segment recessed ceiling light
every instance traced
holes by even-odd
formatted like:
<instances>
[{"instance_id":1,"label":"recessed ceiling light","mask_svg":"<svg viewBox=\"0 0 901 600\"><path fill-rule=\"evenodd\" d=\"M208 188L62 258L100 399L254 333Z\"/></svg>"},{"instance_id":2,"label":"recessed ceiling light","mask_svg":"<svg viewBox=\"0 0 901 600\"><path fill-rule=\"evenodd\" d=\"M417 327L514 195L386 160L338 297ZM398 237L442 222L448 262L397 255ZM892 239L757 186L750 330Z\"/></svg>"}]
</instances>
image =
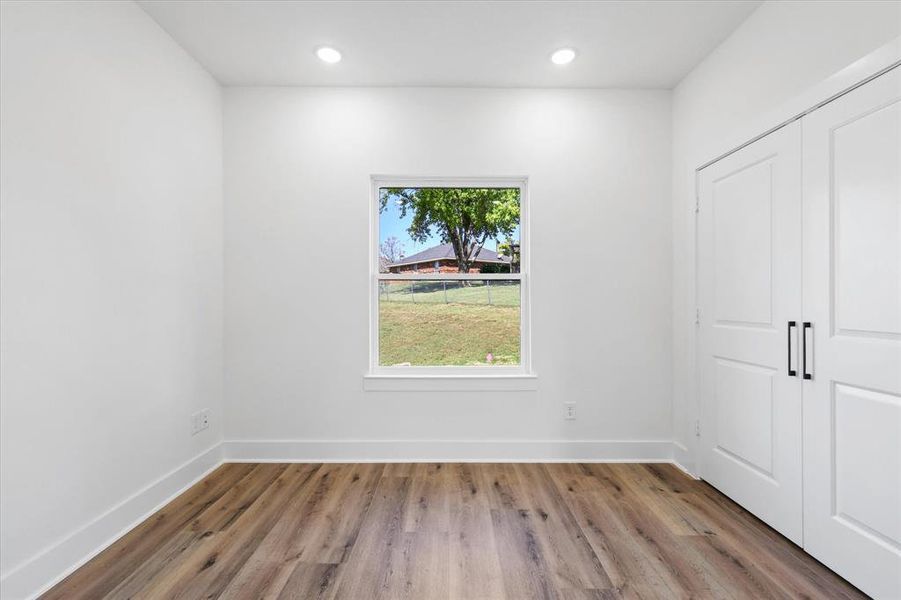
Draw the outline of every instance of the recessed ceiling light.
<instances>
[{"instance_id":1,"label":"recessed ceiling light","mask_svg":"<svg viewBox=\"0 0 901 600\"><path fill-rule=\"evenodd\" d=\"M337 49L326 46L316 49L316 54L319 59L327 63L333 64L339 62L342 57L341 53Z\"/></svg>"},{"instance_id":2,"label":"recessed ceiling light","mask_svg":"<svg viewBox=\"0 0 901 600\"><path fill-rule=\"evenodd\" d=\"M553 63L557 65L565 65L573 61L576 55L575 49L567 48L562 48L554 51L550 58Z\"/></svg>"}]
</instances>

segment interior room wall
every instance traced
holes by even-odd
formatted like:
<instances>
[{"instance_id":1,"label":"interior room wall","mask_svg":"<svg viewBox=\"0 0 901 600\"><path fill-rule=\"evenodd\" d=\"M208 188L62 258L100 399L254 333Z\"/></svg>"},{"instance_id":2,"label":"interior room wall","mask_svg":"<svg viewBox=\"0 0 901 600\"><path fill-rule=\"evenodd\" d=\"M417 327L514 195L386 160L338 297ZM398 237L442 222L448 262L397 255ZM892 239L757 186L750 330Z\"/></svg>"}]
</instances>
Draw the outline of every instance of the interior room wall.
<instances>
[{"instance_id":1,"label":"interior room wall","mask_svg":"<svg viewBox=\"0 0 901 600\"><path fill-rule=\"evenodd\" d=\"M202 454L222 440L222 310L221 87L138 7L130 2L3 2L0 8L0 151L4 163L0 180L0 250L2 321L0 326L2 458L0 564L3 597L20 598L35 590L29 587L63 571L168 496L219 458ZM212 427L192 437L189 415L202 408L211 409Z\"/></svg>"},{"instance_id":2,"label":"interior room wall","mask_svg":"<svg viewBox=\"0 0 901 600\"><path fill-rule=\"evenodd\" d=\"M885 44L901 34L901 3L855 1L830 2L766 1L726 40L678 85L673 95L673 245L674 283L673 426L677 460L689 469L696 470L695 424L698 414L696 399L691 396L692 365L690 343L690 333L695 324L689 256L694 243L691 225L694 218L694 160L712 144L730 138L768 112L779 107L836 72Z\"/></svg>"},{"instance_id":3,"label":"interior room wall","mask_svg":"<svg viewBox=\"0 0 901 600\"><path fill-rule=\"evenodd\" d=\"M576 441L623 441L624 459L648 440L670 449L671 335L670 92L630 91L388 88L227 88L225 94L226 440L273 442L272 457L380 458L387 452L398 458L492 458L512 447L519 458L541 458L557 454L588 458L598 447ZM539 380L539 391L497 392L365 392L361 380L368 366L370 176L374 174L453 176L528 176L531 202L532 268L531 278L533 361ZM577 420L565 422L563 401L577 402ZM520 440L548 442L514 445Z\"/></svg>"},{"instance_id":4,"label":"interior room wall","mask_svg":"<svg viewBox=\"0 0 901 600\"><path fill-rule=\"evenodd\" d=\"M217 442L227 438L235 451L269 453L261 458L393 458L665 458L675 430L679 461L693 469L695 403L689 396L688 336L693 320L687 262L693 189L693 157L713 140L792 97L901 33L897 2L767 2L673 91L386 88L228 88L224 90L131 2L0 2L0 305L0 530L0 587L9 597L69 568L204 469L219 460ZM365 392L361 381L368 365L369 179L371 175L529 176L532 244L532 354L539 390L495 392ZM211 428L192 437L188 417L201 408L211 409ZM577 420L563 420L563 402L577 402Z\"/></svg>"}]
</instances>

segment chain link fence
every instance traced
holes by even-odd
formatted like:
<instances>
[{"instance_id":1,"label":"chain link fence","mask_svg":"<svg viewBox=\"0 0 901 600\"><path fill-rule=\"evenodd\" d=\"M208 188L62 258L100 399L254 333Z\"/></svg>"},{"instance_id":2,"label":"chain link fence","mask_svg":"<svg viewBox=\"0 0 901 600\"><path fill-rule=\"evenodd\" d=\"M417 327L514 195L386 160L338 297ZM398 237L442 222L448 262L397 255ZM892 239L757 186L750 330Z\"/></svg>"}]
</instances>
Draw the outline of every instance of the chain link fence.
<instances>
[{"instance_id":1,"label":"chain link fence","mask_svg":"<svg viewBox=\"0 0 901 600\"><path fill-rule=\"evenodd\" d=\"M459 304L505 306L520 306L520 282L516 280L433 280L379 281L380 301L431 304Z\"/></svg>"}]
</instances>

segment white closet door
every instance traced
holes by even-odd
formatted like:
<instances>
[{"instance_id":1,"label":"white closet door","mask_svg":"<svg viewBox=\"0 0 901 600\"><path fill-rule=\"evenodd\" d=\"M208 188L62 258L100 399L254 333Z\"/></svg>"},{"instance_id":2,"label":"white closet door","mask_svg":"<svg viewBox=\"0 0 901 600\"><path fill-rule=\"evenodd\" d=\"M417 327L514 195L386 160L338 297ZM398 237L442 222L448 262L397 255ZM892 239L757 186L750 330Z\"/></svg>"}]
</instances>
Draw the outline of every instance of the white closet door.
<instances>
[{"instance_id":1,"label":"white closet door","mask_svg":"<svg viewBox=\"0 0 901 600\"><path fill-rule=\"evenodd\" d=\"M797 370L797 327L789 331L788 323L801 315L801 145L800 124L795 122L702 170L699 175L698 270L700 316L699 355L702 420L701 435L701 476L794 542L802 543L801 393L799 377L789 375L789 338L792 346L791 369Z\"/></svg>"},{"instance_id":2,"label":"white closet door","mask_svg":"<svg viewBox=\"0 0 901 600\"><path fill-rule=\"evenodd\" d=\"M901 598L901 68L897 68L803 118L804 222L804 321L809 321L807 370L813 379L804 381L804 549L875 598Z\"/></svg>"}]
</instances>

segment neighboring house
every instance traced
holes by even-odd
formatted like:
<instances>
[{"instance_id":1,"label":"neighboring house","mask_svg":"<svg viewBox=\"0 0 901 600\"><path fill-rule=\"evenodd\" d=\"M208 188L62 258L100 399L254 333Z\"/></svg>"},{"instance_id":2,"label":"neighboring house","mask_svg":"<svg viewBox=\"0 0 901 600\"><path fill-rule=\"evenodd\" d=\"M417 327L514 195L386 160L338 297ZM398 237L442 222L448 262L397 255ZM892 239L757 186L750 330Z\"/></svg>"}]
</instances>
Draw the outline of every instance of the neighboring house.
<instances>
[{"instance_id":1,"label":"neighboring house","mask_svg":"<svg viewBox=\"0 0 901 600\"><path fill-rule=\"evenodd\" d=\"M454 273L459 272L456 257L452 245L448 243L427 249L415 254L402 258L398 262L388 265L388 271L392 273ZM506 265L509 271L510 259L505 256L499 256L496 252L482 248L472 262L471 271L476 272L489 265Z\"/></svg>"}]
</instances>

